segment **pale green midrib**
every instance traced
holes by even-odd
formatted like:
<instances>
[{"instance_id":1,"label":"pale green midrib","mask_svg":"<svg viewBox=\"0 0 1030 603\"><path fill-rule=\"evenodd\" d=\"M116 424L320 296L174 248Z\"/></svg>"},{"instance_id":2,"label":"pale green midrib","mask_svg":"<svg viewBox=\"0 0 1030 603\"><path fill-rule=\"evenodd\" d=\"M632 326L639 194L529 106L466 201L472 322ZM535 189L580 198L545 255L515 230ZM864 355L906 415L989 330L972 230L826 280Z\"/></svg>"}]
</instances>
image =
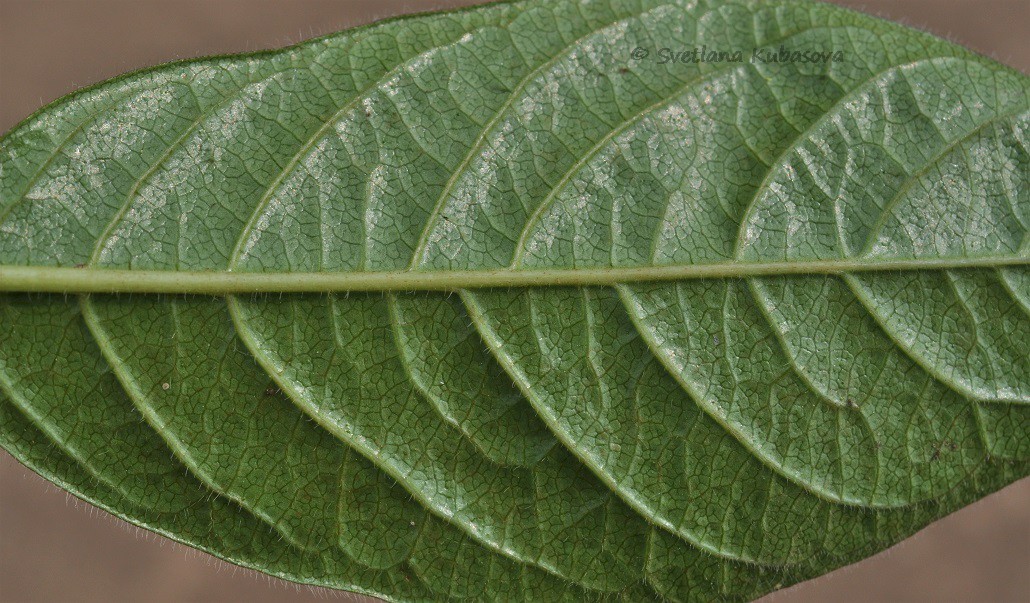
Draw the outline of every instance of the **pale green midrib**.
<instances>
[{"instance_id":1,"label":"pale green midrib","mask_svg":"<svg viewBox=\"0 0 1030 603\"><path fill-rule=\"evenodd\" d=\"M861 259L785 262L728 262L671 266L522 270L338 272L262 272L135 270L86 267L0 266L0 292L201 294L220 295L255 293L303 293L405 291L452 291L464 289L515 287L608 286L620 284L718 278L739 278L796 275L841 275L853 273L992 268L1030 266L1030 257L1015 254L1010 256L997 256L912 259Z\"/></svg>"}]
</instances>

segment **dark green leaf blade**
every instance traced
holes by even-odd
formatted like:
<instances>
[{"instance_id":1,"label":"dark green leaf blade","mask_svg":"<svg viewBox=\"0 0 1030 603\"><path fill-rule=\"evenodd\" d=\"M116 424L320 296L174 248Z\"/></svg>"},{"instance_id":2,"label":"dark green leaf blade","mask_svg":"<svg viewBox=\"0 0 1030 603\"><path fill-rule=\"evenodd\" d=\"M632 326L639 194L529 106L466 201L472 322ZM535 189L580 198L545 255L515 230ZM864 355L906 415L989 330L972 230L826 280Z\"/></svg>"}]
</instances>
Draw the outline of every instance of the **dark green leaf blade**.
<instances>
[{"instance_id":1,"label":"dark green leaf blade","mask_svg":"<svg viewBox=\"0 0 1030 603\"><path fill-rule=\"evenodd\" d=\"M68 97L27 120L0 141L0 292L0 435L6 449L49 479L124 518L238 563L287 578L396 599L748 599L881 550L941 516L1029 473L1030 381L1030 162L1027 144L1028 78L931 36L829 6L802 1L527 0L389 21L269 53L178 63L135 74ZM740 50L740 60L663 61L664 49ZM815 62L791 51L831 52Z\"/></svg>"}]
</instances>

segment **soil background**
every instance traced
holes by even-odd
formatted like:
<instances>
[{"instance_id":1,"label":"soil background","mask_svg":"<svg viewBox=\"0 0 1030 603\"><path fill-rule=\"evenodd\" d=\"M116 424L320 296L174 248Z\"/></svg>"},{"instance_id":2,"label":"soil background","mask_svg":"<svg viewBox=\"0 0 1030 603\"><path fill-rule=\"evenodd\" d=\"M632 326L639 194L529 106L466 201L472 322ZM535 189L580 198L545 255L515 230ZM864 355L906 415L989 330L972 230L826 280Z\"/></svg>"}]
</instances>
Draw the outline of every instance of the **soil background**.
<instances>
[{"instance_id":1,"label":"soil background","mask_svg":"<svg viewBox=\"0 0 1030 603\"><path fill-rule=\"evenodd\" d=\"M38 107L77 88L129 71L174 59L255 50L281 46L397 14L473 4L469 1L329 0L0 0L0 132L5 132ZM236 567L131 526L56 489L0 451L0 599L3 603L148 601L153 603L241 601L263 603L374 601L370 598L296 586ZM1030 602L1030 480L1024 480L933 525L902 544L862 562L766 597L762 603L899 601L912 603L950 601ZM935 32L1030 74L1030 0L836 0L841 4Z\"/></svg>"}]
</instances>

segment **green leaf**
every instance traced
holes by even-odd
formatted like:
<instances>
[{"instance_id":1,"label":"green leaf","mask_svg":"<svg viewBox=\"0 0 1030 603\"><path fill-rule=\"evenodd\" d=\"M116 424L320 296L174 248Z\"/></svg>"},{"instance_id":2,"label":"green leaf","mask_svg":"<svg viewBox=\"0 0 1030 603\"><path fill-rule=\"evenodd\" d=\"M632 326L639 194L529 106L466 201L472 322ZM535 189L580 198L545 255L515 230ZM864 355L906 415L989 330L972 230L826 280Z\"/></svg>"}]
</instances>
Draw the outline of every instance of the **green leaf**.
<instances>
[{"instance_id":1,"label":"green leaf","mask_svg":"<svg viewBox=\"0 0 1030 603\"><path fill-rule=\"evenodd\" d=\"M387 21L272 52L174 63L126 76L63 98L7 133L0 146L0 443L18 459L56 484L140 526L277 577L404 600L749 599L862 558L1030 472L1030 178L1028 77L933 37L848 11L805 1L527 0ZM663 51L740 52L740 60L668 61Z\"/></svg>"}]
</instances>

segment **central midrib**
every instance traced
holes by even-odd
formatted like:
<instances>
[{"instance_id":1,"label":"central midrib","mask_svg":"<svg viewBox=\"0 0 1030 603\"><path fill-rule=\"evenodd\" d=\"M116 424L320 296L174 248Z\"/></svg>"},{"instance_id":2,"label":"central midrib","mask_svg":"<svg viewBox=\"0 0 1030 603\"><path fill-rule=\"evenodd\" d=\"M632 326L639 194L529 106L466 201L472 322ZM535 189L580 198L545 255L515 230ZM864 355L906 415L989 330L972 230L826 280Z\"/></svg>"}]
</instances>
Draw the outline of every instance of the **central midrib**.
<instances>
[{"instance_id":1,"label":"central midrib","mask_svg":"<svg viewBox=\"0 0 1030 603\"><path fill-rule=\"evenodd\" d=\"M729 262L673 266L566 269L506 269L462 271L308 272L261 272L134 270L86 267L0 266L0 292L201 294L216 295L251 293L288 293L404 291L449 291L481 288L591 286L713 278L741 278L784 275L827 275L867 272L994 268L1030 265L1030 258L1018 256L912 259L862 259L784 262Z\"/></svg>"}]
</instances>

